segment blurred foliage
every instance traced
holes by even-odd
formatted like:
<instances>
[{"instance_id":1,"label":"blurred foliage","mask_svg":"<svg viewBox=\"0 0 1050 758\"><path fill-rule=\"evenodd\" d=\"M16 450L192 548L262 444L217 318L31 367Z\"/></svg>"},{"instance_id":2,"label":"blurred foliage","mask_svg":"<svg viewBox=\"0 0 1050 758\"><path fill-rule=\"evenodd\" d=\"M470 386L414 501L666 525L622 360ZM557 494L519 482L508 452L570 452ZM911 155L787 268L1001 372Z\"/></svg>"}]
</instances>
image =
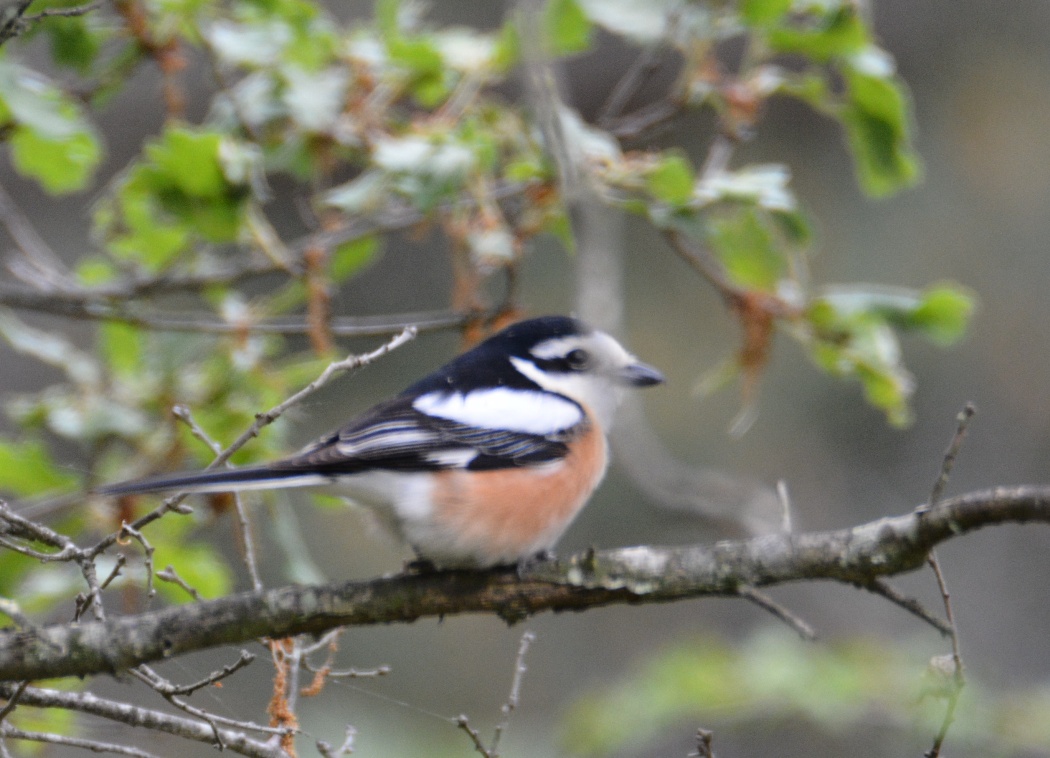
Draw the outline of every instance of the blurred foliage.
<instances>
[{"instance_id":1,"label":"blurred foliage","mask_svg":"<svg viewBox=\"0 0 1050 758\"><path fill-rule=\"evenodd\" d=\"M811 643L779 628L762 630L746 640L732 642L708 636L684 641L651 656L628 678L581 697L565 717L562 740L570 754L584 756L618 755L684 724L700 725L718 734L739 725L750 731L800 720L837 735L882 724L894 727L894 735L908 731L920 740L933 739L945 714L945 675L930 657L928 641L894 644L869 638ZM1042 752L1050 742L1050 692L1045 687L1028 690L1001 690L976 680L971 671L958 704L951 735L952 745L969 745L995 755Z\"/></svg>"}]
</instances>

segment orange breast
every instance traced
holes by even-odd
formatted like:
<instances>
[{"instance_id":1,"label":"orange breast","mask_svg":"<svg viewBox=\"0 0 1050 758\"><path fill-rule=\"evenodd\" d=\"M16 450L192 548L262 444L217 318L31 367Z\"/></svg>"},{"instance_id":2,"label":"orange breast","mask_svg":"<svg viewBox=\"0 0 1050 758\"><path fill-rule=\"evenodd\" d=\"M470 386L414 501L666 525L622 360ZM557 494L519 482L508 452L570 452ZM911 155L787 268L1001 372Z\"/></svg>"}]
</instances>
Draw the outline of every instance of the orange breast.
<instances>
[{"instance_id":1,"label":"orange breast","mask_svg":"<svg viewBox=\"0 0 1050 758\"><path fill-rule=\"evenodd\" d=\"M571 444L569 455L553 464L479 472L446 471L438 474L433 491L433 519L455 535L463 552L475 555L482 564L512 563L522 558L553 547L603 477L607 463L606 440L593 423L589 425Z\"/></svg>"}]
</instances>

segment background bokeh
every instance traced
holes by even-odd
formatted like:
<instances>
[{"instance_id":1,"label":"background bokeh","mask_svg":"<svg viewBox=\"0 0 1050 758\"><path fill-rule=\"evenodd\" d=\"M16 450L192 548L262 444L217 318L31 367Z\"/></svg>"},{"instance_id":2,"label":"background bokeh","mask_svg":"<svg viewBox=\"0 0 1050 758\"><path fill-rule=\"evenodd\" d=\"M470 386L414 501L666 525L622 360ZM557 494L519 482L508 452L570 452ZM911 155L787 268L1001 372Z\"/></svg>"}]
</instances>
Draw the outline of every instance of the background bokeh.
<instances>
[{"instance_id":1,"label":"background bokeh","mask_svg":"<svg viewBox=\"0 0 1050 758\"><path fill-rule=\"evenodd\" d=\"M974 400L979 410L948 490L958 492L1000 484L1047 482L1050 450L1050 255L1050 4L1037 0L1007 3L934 0L876 0L875 28L912 92L926 181L889 200L871 201L858 190L841 136L830 123L799 104L774 101L755 139L738 150L733 163L784 162L817 230L810 263L814 282L872 282L916 286L950 278L978 292L981 305L968 339L949 351L906 340L906 361L918 379L913 427L896 431L863 402L858 388L819 374L796 347L782 340L762 382L758 420L742 439L725 432L740 405L734 387L703 399L691 391L699 376L734 350L739 333L717 297L653 232L630 220L626 227L626 341L642 358L665 369L669 382L644 396L646 413L664 444L682 461L750 481L788 482L798 530L836 528L906 511L927 497L962 404ZM490 617L467 617L350 631L342 638L342 663L363 668L389 663L392 675L335 685L303 726L333 742L347 721L357 726L359 755L469 755L469 744L447 719L463 712L487 735L506 694L522 627L536 631L519 707L504 743L505 756L558 755L563 714L580 695L619 681L667 644L701 633L741 638L774 621L743 601L709 600L664 606L620 607L570 615L544 615L513 629ZM951 542L939 551L954 601L966 664L975 677L1000 686L1050 685L1050 595L1050 530L1032 526L998 528ZM715 728L718 755L919 754L929 739L912 742L877 724L860 732L828 736L794 723L728 725L724 714L695 714L630 756L686 755L698 725ZM615 464L605 484L562 543L561 551L634 544L709 541L725 536L702 520L646 500ZM341 293L336 308L342 316L444 306L450 282L446 258L436 238L401 238L388 243L383 260ZM828 583L774 589L771 594L810 622L826 640L861 635L893 640L923 639L934 652L947 652L931 630L879 598ZM439 364L458 348L455 335L426 336L365 371L325 390L297 412L303 442ZM406 552L371 532L350 512L302 507L294 511L317 566L329 578L366 577L399 569ZM157 75L146 72L108 107L101 119L109 150L107 171L116 174L163 119ZM47 240L71 260L85 252L91 196L54 200L3 167L0 177ZM522 303L535 313L573 310L573 260L550 239L531 252L524 267ZM593 52L566 67L566 93L585 114L594 111L635 53L607 39ZM211 695L234 716L260 718L269 692L265 666L256 666ZM0 352L0 385L5 393L34 388L54 377L6 350ZM432 18L472 24L497 24L503 11L496 3L433 3ZM711 135L709 119L685 118L660 137L701 157ZM259 508L270 583L284 580L279 513ZM229 657L207 653L168 667L173 678L192 680ZM185 80L199 94L190 116L200 118L208 87L206 71L191 65ZM932 577L923 573L898 582L933 605L938 602ZM229 522L207 525L212 540L233 544ZM150 749L187 755L186 746L155 739ZM274 208L276 223L293 232L298 221ZM113 681L109 693L127 696L129 684ZM62 328L87 333L87 326L61 323Z\"/></svg>"}]
</instances>

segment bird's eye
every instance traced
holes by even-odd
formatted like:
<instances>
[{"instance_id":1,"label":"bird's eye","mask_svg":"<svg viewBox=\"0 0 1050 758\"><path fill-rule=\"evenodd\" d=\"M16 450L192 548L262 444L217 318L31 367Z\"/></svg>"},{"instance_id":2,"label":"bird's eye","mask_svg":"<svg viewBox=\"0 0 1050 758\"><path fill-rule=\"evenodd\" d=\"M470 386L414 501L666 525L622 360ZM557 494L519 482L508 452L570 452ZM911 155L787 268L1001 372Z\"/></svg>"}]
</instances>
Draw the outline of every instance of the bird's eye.
<instances>
[{"instance_id":1,"label":"bird's eye","mask_svg":"<svg viewBox=\"0 0 1050 758\"><path fill-rule=\"evenodd\" d=\"M589 367L592 360L591 354L587 351L582 349L575 349L566 354L565 359L572 370L580 371Z\"/></svg>"}]
</instances>

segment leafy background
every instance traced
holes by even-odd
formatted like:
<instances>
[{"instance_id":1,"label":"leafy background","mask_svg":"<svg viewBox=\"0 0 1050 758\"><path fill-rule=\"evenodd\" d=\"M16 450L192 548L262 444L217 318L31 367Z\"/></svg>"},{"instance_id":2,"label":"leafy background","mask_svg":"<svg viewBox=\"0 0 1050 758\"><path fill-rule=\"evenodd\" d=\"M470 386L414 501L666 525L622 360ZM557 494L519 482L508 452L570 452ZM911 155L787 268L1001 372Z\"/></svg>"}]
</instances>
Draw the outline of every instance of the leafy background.
<instances>
[{"instance_id":1,"label":"leafy background","mask_svg":"<svg viewBox=\"0 0 1050 758\"><path fill-rule=\"evenodd\" d=\"M981 409L951 484L958 491L994 484L1045 480L1048 451L1046 300L1050 160L1044 128L1050 109L1049 11L1042 3L885 2L873 4L874 26L913 94L924 183L876 203L862 194L838 127L797 102L774 100L756 138L739 149L734 164L785 162L814 228L813 278L834 282L871 281L915 287L950 277L979 293L981 308L965 343L948 352L908 337L903 346L918 384L910 428L890 428L883 413L863 405L860 388L819 375L795 344L779 342L760 388L758 419L740 440L725 433L740 408L733 387L701 400L691 391L699 377L737 349L739 336L718 295L703 285L646 224L627 223L627 342L669 374L668 387L645 397L646 409L665 444L681 459L749 480L789 482L797 529L836 527L909 509L927 495L959 407L970 399ZM813 649L760 630L771 622L741 602L713 601L663 608L619 608L528 622L540 637L530 653L522 703L506 742L507 756L604 749L615 755L685 755L697 725L715 729L718 754L921 753L933 731L924 725L911 731L927 659L945 647L912 619L871 596L814 584L774 593L816 626L829 645ZM341 686L308 716L305 727L328 735L354 722L361 754L468 754L463 736L441 718L465 712L482 728L504 699L519 633L484 617L351 632L342 642L348 666L392 665L393 674L375 682ZM960 754L1049 754L1037 715L1018 723L1000 715L1041 705L1050 675L1044 631L1050 611L1041 587L1050 535L1037 529L1003 529L952 543L941 552L960 623L964 656L974 680L968 714L950 738L970 743ZM288 508L260 506L267 580L362 577L396 569L404 556L341 509ZM386 245L382 256L338 293L336 312L378 313L444 306L451 283L446 256L435 253L436 237L407 234ZM722 534L696 518L648 503L616 469L560 548L713 540ZM458 347L454 335L425 337L358 376L325 391L250 456L303 441L439 363ZM3 182L51 245L75 262L84 254L93 212L118 214L132 232L155 235L147 248L159 255L181 243L180 232L136 224L135 196L108 208L94 195L56 198L5 169ZM96 120L107 140L101 176L117 175L161 127L164 94L159 75L147 67L109 101ZM566 311L573 303L572 263L555 239L540 239L522 266L522 298L534 312ZM634 53L600 32L594 49L566 63L570 102L593 114ZM261 713L270 689L259 666L209 696L236 715ZM178 164L167 172L131 171L127 185L169 183L185 214L194 214L193 197L228 190L197 175L180 185ZM57 376L4 347L0 371L5 392L34 391ZM65 119L66 164L39 169L49 189L61 189L92 156L78 141L76 119ZM448 2L433 5L430 19L495 28L504 14L498 5ZM700 115L677 124L660 139L701 158L711 135L711 118ZM180 368L176 344L108 329L102 339L116 355L138 350L171 353L169 372ZM186 119L199 122L208 99L201 63L190 61ZM177 663L168 675L190 680L226 661L211 653ZM290 555L286 523L299 520L314 566ZM193 150L192 135L172 133L150 153L164 167L166 150ZM230 216L195 217L200 236L222 238ZM194 529L216 545L233 542L227 519ZM902 584L935 605L932 579L919 575ZM300 223L290 207L274 226L292 235ZM286 375L266 396L280 399L297 378ZM48 41L38 37L28 62L43 63ZM13 135L12 160L22 173L34 171L19 159L18 134ZM78 449L57 452L76 475ZM626 719L644 707L656 709L644 723ZM86 328L72 338L91 350L92 338ZM144 381L126 365L129 392ZM55 114L36 115L42 125L57 129ZM241 197L234 191L225 207L239 213ZM107 423L141 424L99 411ZM247 423L256 406L233 407ZM166 521L161 534L191 528ZM319 364L307 364L298 380L315 374ZM107 691L119 698L125 686L113 681Z\"/></svg>"}]
</instances>

